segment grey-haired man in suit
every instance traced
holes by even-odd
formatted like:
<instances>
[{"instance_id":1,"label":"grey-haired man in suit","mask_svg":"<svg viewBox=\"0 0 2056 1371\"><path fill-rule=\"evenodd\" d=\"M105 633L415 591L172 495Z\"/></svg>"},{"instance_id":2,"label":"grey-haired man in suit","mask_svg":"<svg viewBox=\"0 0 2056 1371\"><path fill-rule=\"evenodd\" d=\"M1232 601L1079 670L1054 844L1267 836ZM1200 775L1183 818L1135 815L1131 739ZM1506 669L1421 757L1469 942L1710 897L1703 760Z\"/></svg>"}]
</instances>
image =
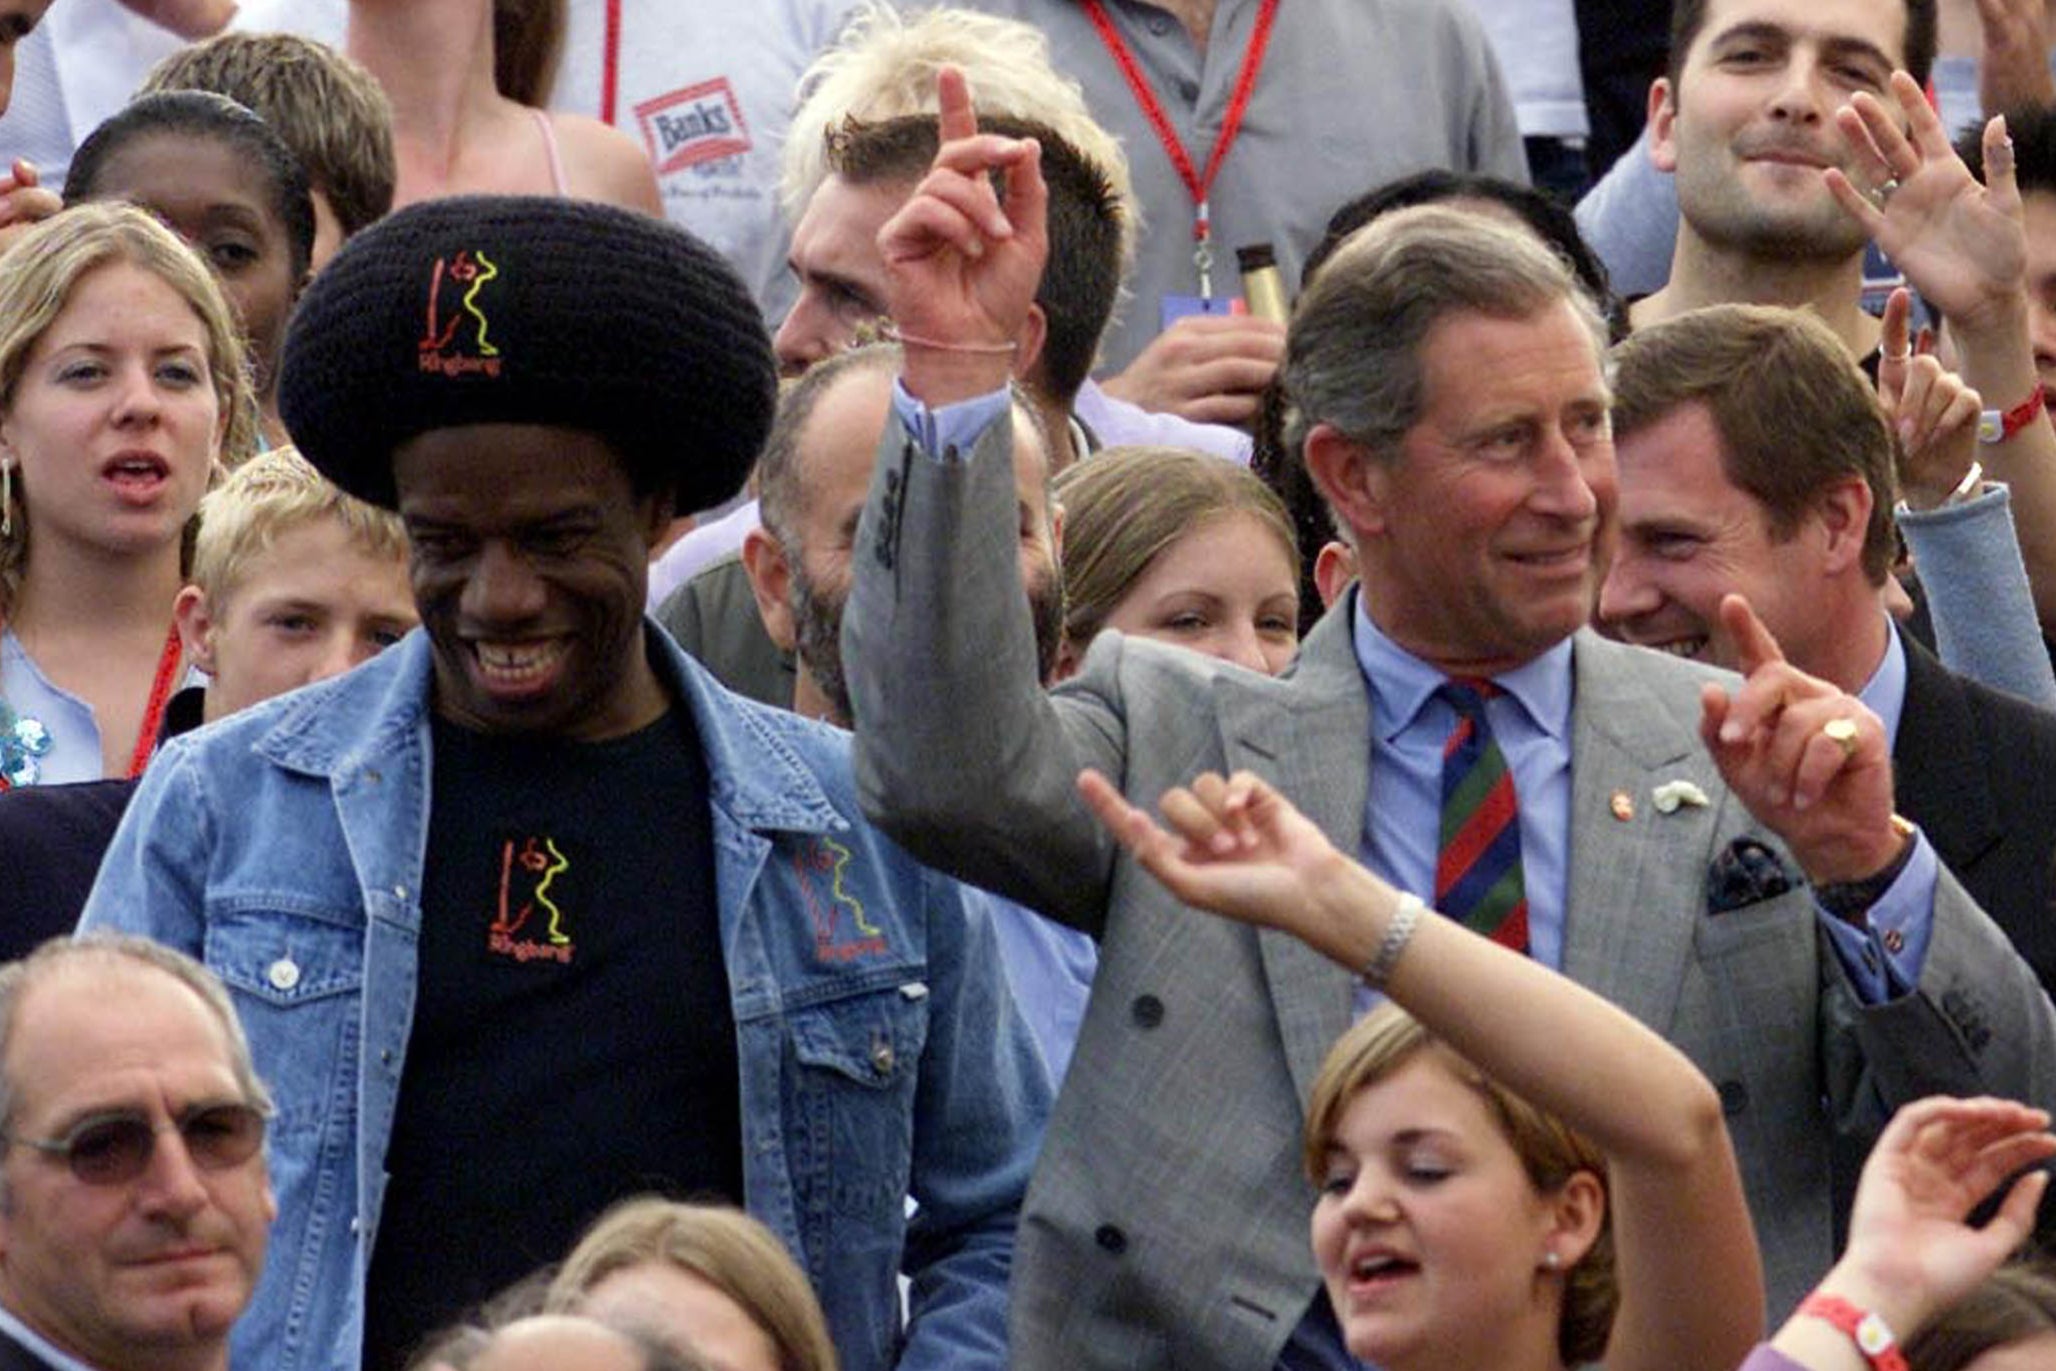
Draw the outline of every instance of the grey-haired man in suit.
<instances>
[{"instance_id":1,"label":"grey-haired man in suit","mask_svg":"<svg viewBox=\"0 0 2056 1371\"><path fill-rule=\"evenodd\" d=\"M961 83L944 74L945 145L920 193L881 232L907 357L865 519L845 637L867 810L921 857L1099 936L1103 965L1020 1227L1013 1287L1012 1364L1023 1369L1347 1367L1307 1249L1311 1194L1296 1161L1301 1109L1321 1057L1361 1004L1350 974L1290 939L1192 915L1138 871L1072 797L1077 770L1096 766L1144 803L1203 769L1258 771L1398 885L1436 898L1443 748L1459 717L1444 678L1490 678L1484 717L1519 794L1523 940L1533 954L1619 1002L1685 1048L1721 1090L1763 1241L1772 1309L1788 1311L1833 1255L1832 1162L1908 1095L1942 1085L2048 1101L2056 1084L2056 1021L2027 968L1894 811L1890 762L1878 720L1854 698L1787 665L1739 598L1724 612L1749 644L1743 681L1598 638L1583 627L1614 537L1615 482L1600 318L1553 256L1519 232L1435 207L1388 217L1341 251L1297 308L1285 368L1298 450L1361 553L1362 583L1311 634L1292 673L1276 681L1115 634L1096 644L1077 683L1043 696L1013 559L1003 377L1042 263L1041 196L1033 146L980 134Z\"/></svg>"}]
</instances>

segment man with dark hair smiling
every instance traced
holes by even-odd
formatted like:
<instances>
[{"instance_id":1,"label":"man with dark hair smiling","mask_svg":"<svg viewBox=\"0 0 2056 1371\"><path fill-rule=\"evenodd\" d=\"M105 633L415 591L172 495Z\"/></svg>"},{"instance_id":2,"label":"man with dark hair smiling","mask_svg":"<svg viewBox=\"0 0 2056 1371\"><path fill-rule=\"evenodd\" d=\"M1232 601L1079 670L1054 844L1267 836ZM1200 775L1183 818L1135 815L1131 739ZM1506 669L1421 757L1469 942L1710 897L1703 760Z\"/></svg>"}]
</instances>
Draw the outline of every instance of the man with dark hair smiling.
<instances>
[{"instance_id":1,"label":"man with dark hair smiling","mask_svg":"<svg viewBox=\"0 0 2056 1371\"><path fill-rule=\"evenodd\" d=\"M1882 603L1896 551L1891 512L1899 491L1890 423L1871 386L1825 326L1808 314L1760 306L1713 306L1637 332L1613 351L1616 446L1620 471L1620 542L1598 600L1598 621L1613 636L1727 668L1741 665L1741 651L1720 619L1720 601L1743 592L1795 666L1858 695L1879 715L1891 744L1901 812L1924 828L1948 868L2002 927L2047 987L2056 987L2056 807L2049 804L2047 778L2056 768L2056 715L1952 672L1894 624Z\"/></svg>"},{"instance_id":2,"label":"man with dark hair smiling","mask_svg":"<svg viewBox=\"0 0 2056 1371\"><path fill-rule=\"evenodd\" d=\"M153 762L104 866L84 923L129 927L207 956L233 985L282 1094L276 1262L238 1339L250 1365L394 1370L420 1335L556 1255L610 1202L651 1188L719 1196L766 1221L811 1274L849 1371L1002 1366L1012 1226L1049 1097L1046 1071L1006 988L983 907L885 841L858 813L844 734L732 697L643 617L649 548L674 513L731 496L766 432L775 380L762 320L730 268L687 233L639 215L565 199L470 198L421 202L352 237L300 303L285 352L281 408L306 457L344 489L401 515L423 629L362 668L175 742ZM913 1278L906 1320L895 1277Z\"/></svg>"}]
</instances>

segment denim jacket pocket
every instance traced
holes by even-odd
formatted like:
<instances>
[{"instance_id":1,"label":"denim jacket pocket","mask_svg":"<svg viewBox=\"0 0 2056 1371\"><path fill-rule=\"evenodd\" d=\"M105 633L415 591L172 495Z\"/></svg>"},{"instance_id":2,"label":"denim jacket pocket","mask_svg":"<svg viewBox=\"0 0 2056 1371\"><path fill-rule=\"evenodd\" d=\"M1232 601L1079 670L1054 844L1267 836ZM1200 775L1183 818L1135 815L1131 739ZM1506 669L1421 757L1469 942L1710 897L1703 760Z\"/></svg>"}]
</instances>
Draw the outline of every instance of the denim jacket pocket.
<instances>
[{"instance_id":1,"label":"denim jacket pocket","mask_svg":"<svg viewBox=\"0 0 2056 1371\"><path fill-rule=\"evenodd\" d=\"M279 1107L273 1133L284 1136L321 1128L325 1113L337 1100L353 1096L364 970L362 928L313 917L254 908L212 912L204 940L204 961L226 983L251 1043L255 1063Z\"/></svg>"},{"instance_id":2,"label":"denim jacket pocket","mask_svg":"<svg viewBox=\"0 0 2056 1371\"><path fill-rule=\"evenodd\" d=\"M917 980L883 989L854 994L788 1011L788 1025L795 1064L790 1117L800 1124L793 1176L808 1194L804 1207L818 1215L824 1208L843 1216L900 1214L906 1196L911 1158L913 1105L928 1028L929 1008L926 984Z\"/></svg>"}]
</instances>

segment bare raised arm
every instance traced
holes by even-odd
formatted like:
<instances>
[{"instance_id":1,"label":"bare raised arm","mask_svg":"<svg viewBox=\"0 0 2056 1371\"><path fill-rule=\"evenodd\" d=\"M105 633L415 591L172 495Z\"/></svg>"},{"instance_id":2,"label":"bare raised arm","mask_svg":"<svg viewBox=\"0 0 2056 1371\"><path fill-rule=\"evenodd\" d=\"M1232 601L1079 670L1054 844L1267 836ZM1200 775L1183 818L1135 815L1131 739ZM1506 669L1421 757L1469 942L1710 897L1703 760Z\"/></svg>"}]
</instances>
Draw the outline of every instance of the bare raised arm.
<instances>
[{"instance_id":1,"label":"bare raised arm","mask_svg":"<svg viewBox=\"0 0 2056 1371\"><path fill-rule=\"evenodd\" d=\"M1900 71L1891 77L1890 103L1861 91L1835 117L1853 152L1851 175L1833 167L1821 172L1833 196L1904 272L1909 282L1945 317L1963 378L1994 410L2012 410L2040 392L2030 337L2026 288L2026 241L2012 145L2002 116L1989 120L1982 135L1986 180L1982 186L1955 152L1939 119L1912 78ZM2044 632L2056 625L2056 430L2039 414L2003 440L1983 445L1980 455L1989 476L2010 484L2023 554ZM1878 188L1866 197L1858 183Z\"/></svg>"},{"instance_id":2,"label":"bare raised arm","mask_svg":"<svg viewBox=\"0 0 2056 1371\"><path fill-rule=\"evenodd\" d=\"M2049 1177L2034 1171L2015 1184L1991 1220L1980 1228L1967 1222L1971 1211L2016 1172L2056 1154L2048 1113L2008 1100L1928 1098L1903 1107L1881 1135L1863 1169L1852 1211L1847 1249L1816 1290L1878 1316L1902 1342L1972 1290L2026 1240ZM1817 1371L1861 1371L1866 1364L1848 1335L1812 1316L1795 1315L1778 1332L1772 1345L1801 1365Z\"/></svg>"},{"instance_id":3,"label":"bare raised arm","mask_svg":"<svg viewBox=\"0 0 2056 1371\"><path fill-rule=\"evenodd\" d=\"M1628 1014L1569 980L1436 914L1422 914L1395 960L1389 942L1405 896L1331 846L1317 827L1253 774L1205 775L1165 795L1161 807L1168 829L1125 800L1104 778L1087 771L1079 790L1108 829L1181 900L1248 923L1280 929L1353 970L1385 955L1388 995L1434 1033L1509 1088L1591 1137L1608 1157L1622 1300L1606 1362L1611 1371L1731 1370L1761 1334L1765 1300L1757 1247L1716 1092L1687 1058Z\"/></svg>"}]
</instances>

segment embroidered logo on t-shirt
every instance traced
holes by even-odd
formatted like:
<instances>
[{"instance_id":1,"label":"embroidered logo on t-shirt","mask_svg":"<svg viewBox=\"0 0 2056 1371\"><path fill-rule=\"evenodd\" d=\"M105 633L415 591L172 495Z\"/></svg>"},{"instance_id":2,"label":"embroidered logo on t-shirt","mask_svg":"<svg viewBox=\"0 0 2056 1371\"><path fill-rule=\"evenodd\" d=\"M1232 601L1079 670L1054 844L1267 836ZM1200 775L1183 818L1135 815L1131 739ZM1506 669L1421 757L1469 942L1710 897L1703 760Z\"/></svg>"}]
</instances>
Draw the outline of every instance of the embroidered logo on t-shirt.
<instances>
[{"instance_id":1,"label":"embroidered logo on t-shirt","mask_svg":"<svg viewBox=\"0 0 2056 1371\"><path fill-rule=\"evenodd\" d=\"M741 107L727 78L717 77L644 102L633 107L657 176L662 177L694 165L747 152L753 146Z\"/></svg>"},{"instance_id":2,"label":"embroidered logo on t-shirt","mask_svg":"<svg viewBox=\"0 0 2056 1371\"><path fill-rule=\"evenodd\" d=\"M531 836L521 839L507 838L502 845L496 915L488 928L487 951L524 963L540 959L570 965L576 946L563 925L563 912L551 897L551 887L571 865L552 838Z\"/></svg>"},{"instance_id":3,"label":"embroidered logo on t-shirt","mask_svg":"<svg viewBox=\"0 0 2056 1371\"><path fill-rule=\"evenodd\" d=\"M847 868L852 858L851 850L829 838L819 837L802 842L793 855L793 865L814 930L816 953L825 960L842 961L888 950L882 929L867 920L862 900L846 885Z\"/></svg>"},{"instance_id":4,"label":"embroidered logo on t-shirt","mask_svg":"<svg viewBox=\"0 0 2056 1371\"><path fill-rule=\"evenodd\" d=\"M419 370L453 377L476 373L497 379L501 371L500 349L489 340L490 321L480 298L486 286L498 278L500 269L482 251L464 250L448 258L438 257L434 263L427 301L425 331L419 343Z\"/></svg>"}]
</instances>

